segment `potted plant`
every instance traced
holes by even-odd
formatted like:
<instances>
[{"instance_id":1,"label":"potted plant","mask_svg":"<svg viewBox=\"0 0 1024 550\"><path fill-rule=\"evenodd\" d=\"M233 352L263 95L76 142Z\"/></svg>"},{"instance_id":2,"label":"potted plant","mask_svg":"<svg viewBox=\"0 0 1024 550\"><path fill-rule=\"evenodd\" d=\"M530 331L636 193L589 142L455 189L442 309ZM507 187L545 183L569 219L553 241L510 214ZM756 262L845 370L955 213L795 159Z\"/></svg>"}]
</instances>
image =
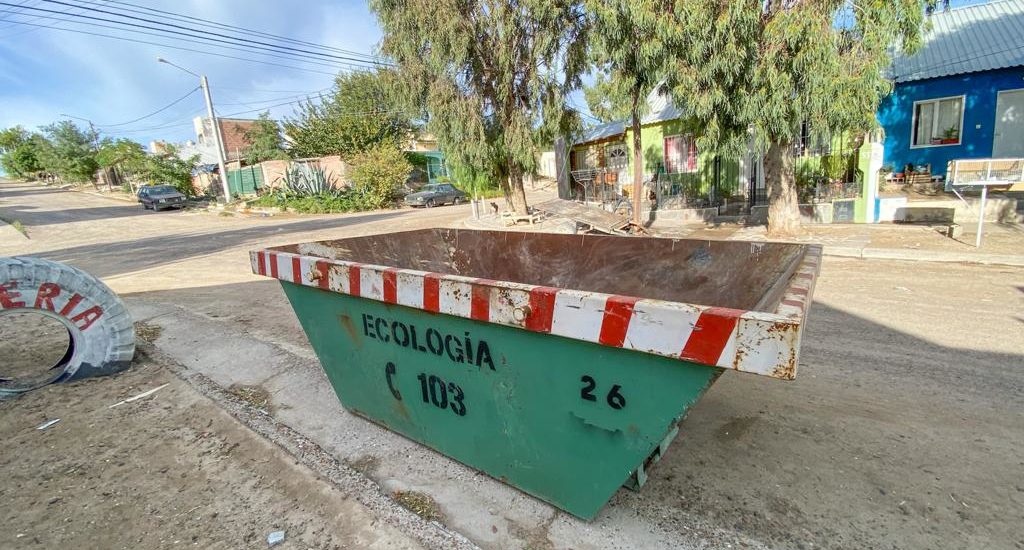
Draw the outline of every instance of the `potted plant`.
<instances>
[{"instance_id":1,"label":"potted plant","mask_svg":"<svg viewBox=\"0 0 1024 550\"><path fill-rule=\"evenodd\" d=\"M950 127L945 129L940 140L940 144L956 144L959 140L959 130L955 127Z\"/></svg>"}]
</instances>

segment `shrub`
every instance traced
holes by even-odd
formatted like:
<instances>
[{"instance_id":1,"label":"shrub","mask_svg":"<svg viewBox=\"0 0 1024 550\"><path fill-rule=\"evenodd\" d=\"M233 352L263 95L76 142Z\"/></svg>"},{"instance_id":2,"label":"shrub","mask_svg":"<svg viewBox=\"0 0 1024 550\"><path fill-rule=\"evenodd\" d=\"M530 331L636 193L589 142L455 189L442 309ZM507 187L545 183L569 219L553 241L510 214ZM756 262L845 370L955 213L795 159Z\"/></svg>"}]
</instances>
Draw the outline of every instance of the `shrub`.
<instances>
[{"instance_id":1,"label":"shrub","mask_svg":"<svg viewBox=\"0 0 1024 550\"><path fill-rule=\"evenodd\" d=\"M407 180L412 170L412 166L404 153L394 146L379 145L355 155L349 160L352 165L350 173L354 192L366 208L371 209L391 207L397 197L398 190Z\"/></svg>"}]
</instances>

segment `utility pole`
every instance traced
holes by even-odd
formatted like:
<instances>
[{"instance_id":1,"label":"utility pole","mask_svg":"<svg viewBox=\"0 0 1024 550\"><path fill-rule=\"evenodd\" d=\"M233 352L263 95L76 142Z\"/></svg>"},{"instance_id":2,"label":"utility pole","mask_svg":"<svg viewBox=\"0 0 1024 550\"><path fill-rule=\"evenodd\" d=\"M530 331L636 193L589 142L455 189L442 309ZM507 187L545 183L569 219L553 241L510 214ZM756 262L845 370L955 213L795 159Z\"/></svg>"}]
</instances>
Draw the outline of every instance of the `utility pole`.
<instances>
[{"instance_id":1,"label":"utility pole","mask_svg":"<svg viewBox=\"0 0 1024 550\"><path fill-rule=\"evenodd\" d=\"M225 204L231 200L225 163L225 148L220 130L219 124L214 111L212 97L209 88L207 77L204 75L200 75L173 63L161 57L157 57L158 62L167 64L199 78L201 87L203 91L208 117L212 123L214 138L216 142L217 156L221 182L225 198Z\"/></svg>"}]
</instances>

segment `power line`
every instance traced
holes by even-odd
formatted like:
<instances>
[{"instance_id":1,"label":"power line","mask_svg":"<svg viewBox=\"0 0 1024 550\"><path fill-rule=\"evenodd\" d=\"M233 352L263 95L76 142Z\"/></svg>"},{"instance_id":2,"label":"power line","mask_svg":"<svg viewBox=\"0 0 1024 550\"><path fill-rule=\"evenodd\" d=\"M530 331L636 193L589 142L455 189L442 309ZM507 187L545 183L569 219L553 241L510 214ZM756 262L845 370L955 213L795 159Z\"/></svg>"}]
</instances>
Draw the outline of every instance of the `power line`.
<instances>
[{"instance_id":1,"label":"power line","mask_svg":"<svg viewBox=\"0 0 1024 550\"><path fill-rule=\"evenodd\" d=\"M383 65L383 63L368 61L352 57L318 52L305 49L254 40L250 38L233 36L223 33L220 35L229 40L223 40L211 37L205 37L201 34L189 36L200 37L212 41L234 44L240 43L245 44L256 44L272 48L271 51L280 50L289 50L301 54L309 55L373 65ZM43 0L44 2L72 7L132 20L155 24L187 31L202 33L207 32L201 29L165 22L92 7L68 3L60 0ZM73 16L110 22L109 20L78 14L72 14ZM156 30L164 30L144 25L132 24L136 26ZM54 11L41 8L27 8L32 10L47 11ZM268 49L255 46L251 47L261 49Z\"/></svg>"},{"instance_id":2,"label":"power line","mask_svg":"<svg viewBox=\"0 0 1024 550\"><path fill-rule=\"evenodd\" d=\"M218 105L224 106L225 105L239 105L253 107L251 106L280 101L285 99L306 98L321 94L332 89L333 86L310 92L304 92L295 96L278 97L273 99L245 102L230 102L218 101Z\"/></svg>"},{"instance_id":3,"label":"power line","mask_svg":"<svg viewBox=\"0 0 1024 550\"><path fill-rule=\"evenodd\" d=\"M13 22L21 25L58 30L136 43L159 46L177 50L190 52L255 63L327 75L330 76L336 76L337 72L330 72L265 61L258 60L191 48L187 48L164 43L155 42L120 36L91 32L79 29L74 29L50 25L46 25L16 21L12 21L7 19L0 19L0 22Z\"/></svg>"},{"instance_id":4,"label":"power line","mask_svg":"<svg viewBox=\"0 0 1024 550\"><path fill-rule=\"evenodd\" d=\"M220 44L201 44L209 46L231 49L294 61L298 60L307 63L329 67L344 66L353 66L352 64L336 62L316 57L284 51L280 51L274 47L265 47L249 45L248 41L235 38L231 41L200 34L183 33L162 28L108 19L83 14L64 12L42 8L27 8L51 14L66 15L74 18L111 23L124 26L120 27L91 23L91 25L125 31L151 35L163 38L170 38L195 43L195 41L181 38L182 35L208 42L212 42ZM167 34L155 34L137 30L136 28L147 29ZM61 21L76 22L69 19L55 18L51 16L42 16L46 18ZM81 8L106 13L114 13L83 7ZM355 65L355 67L366 69L371 67L364 65ZM55 0L43 0L60 4L69 5ZM0 5L14 6L7 2L0 2ZM275 55L265 52L271 52L284 55ZM176 25L169 25L173 27L181 27Z\"/></svg>"},{"instance_id":5,"label":"power line","mask_svg":"<svg viewBox=\"0 0 1024 550\"><path fill-rule=\"evenodd\" d=\"M179 41L246 53L251 53L288 61L297 61L330 68L343 67L349 70L366 70L366 67L347 64L324 63L291 57L276 55L259 51L252 51L248 49L216 44L211 44L185 38L181 38L176 35L168 35L121 27L96 23L87 23L68 18L61 18L50 16L40 16L35 19L43 18L56 21L87 25L91 27L98 27L163 38L175 38ZM68 30L75 30L70 28L53 26L52 28ZM32 25L29 23L20 22L23 24Z\"/></svg>"},{"instance_id":6,"label":"power line","mask_svg":"<svg viewBox=\"0 0 1024 550\"><path fill-rule=\"evenodd\" d=\"M123 126L135 123L160 113L179 103L189 97L201 88L197 86L184 95L170 103L150 113L129 121L114 124L100 125L96 125L97 127L104 128Z\"/></svg>"},{"instance_id":7,"label":"power line","mask_svg":"<svg viewBox=\"0 0 1024 550\"><path fill-rule=\"evenodd\" d=\"M318 48L326 50L330 50L366 58L370 60L384 60L385 58L378 56L315 43L246 28L192 16L188 16L154 8L117 0L104 0L110 2L124 6L129 6L150 12L158 13L163 15L170 16L179 20L192 20L202 22L219 29L226 28L248 33L255 33L268 37L280 39L289 42ZM143 11L127 9L124 10L136 13L144 13Z\"/></svg>"}]
</instances>

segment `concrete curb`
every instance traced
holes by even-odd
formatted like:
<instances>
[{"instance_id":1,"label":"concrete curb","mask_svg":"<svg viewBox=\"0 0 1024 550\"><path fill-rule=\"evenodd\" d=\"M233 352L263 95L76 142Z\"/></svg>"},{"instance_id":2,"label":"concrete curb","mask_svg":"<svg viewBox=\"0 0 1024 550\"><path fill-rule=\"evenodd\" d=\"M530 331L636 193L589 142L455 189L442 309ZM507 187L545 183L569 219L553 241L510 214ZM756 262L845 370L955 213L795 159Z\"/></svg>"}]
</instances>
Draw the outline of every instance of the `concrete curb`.
<instances>
[{"instance_id":1,"label":"concrete curb","mask_svg":"<svg viewBox=\"0 0 1024 550\"><path fill-rule=\"evenodd\" d=\"M29 240L29 237L16 229L5 221L0 220L0 242L17 241Z\"/></svg>"},{"instance_id":2,"label":"concrete curb","mask_svg":"<svg viewBox=\"0 0 1024 550\"><path fill-rule=\"evenodd\" d=\"M823 250L824 255L838 257L848 257L864 259L878 259L946 263L962 263L988 265L1001 265L1019 267L1024 267L1024 255L977 254L927 250L893 249L864 247L862 248L824 245Z\"/></svg>"}]
</instances>

